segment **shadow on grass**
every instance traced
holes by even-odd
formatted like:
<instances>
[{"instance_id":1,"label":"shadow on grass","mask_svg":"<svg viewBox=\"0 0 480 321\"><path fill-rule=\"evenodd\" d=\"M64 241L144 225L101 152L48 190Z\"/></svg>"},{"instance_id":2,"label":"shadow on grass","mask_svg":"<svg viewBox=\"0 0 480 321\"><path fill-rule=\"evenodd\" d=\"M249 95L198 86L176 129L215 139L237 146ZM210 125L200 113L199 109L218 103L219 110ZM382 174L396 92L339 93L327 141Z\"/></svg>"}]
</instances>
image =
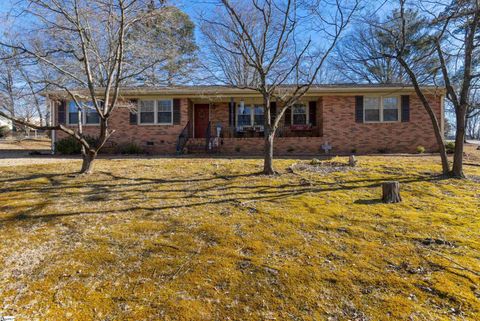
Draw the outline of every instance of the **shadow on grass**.
<instances>
[{"instance_id":1,"label":"shadow on grass","mask_svg":"<svg viewBox=\"0 0 480 321\"><path fill-rule=\"evenodd\" d=\"M369 205L379 204L383 204L382 199L362 199L354 201L354 204Z\"/></svg>"},{"instance_id":2,"label":"shadow on grass","mask_svg":"<svg viewBox=\"0 0 480 321\"><path fill-rule=\"evenodd\" d=\"M180 209L193 208L205 205L230 204L241 207L243 203L259 201L275 202L282 199L298 196L309 193L323 193L327 192L374 188L379 187L385 178L367 179L355 179L341 182L312 181L312 185L305 186L299 180L288 184L274 185L253 185L244 180L258 176L262 173L255 172L232 175L213 175L206 177L169 179L140 177L125 177L106 172L97 172L108 178L94 181L64 179L68 174L38 174L1 180L0 182L24 182L24 186L0 188L0 193L7 193L18 192L18 194L8 199L22 199L25 192L32 192L41 194L44 202L38 206L31 206L25 211L15 211L19 213L7 217L0 220L4 222L9 221L33 219L49 219L79 215L121 214L140 210L152 212L173 209ZM74 211L46 214L36 214L44 210L48 204L56 203L60 198L79 198L79 202L90 203L109 201L116 201L118 208L105 207L95 211ZM401 183L408 183L424 181L438 181L446 178L441 176L430 176L420 175L415 177L395 177ZM354 200L357 205L372 205L381 203L380 199ZM41 186L29 185L28 181L40 178L47 178L50 184L45 184ZM133 205L145 200L159 204L171 201L170 204L155 206ZM173 185L183 183L201 183L205 186L188 185L177 188ZM156 193L161 195L147 196L146 193ZM0 211L12 209L0 207ZM81 189L88 189L85 193ZM188 199L187 203L181 202ZM125 197L124 193L130 194Z\"/></svg>"}]
</instances>

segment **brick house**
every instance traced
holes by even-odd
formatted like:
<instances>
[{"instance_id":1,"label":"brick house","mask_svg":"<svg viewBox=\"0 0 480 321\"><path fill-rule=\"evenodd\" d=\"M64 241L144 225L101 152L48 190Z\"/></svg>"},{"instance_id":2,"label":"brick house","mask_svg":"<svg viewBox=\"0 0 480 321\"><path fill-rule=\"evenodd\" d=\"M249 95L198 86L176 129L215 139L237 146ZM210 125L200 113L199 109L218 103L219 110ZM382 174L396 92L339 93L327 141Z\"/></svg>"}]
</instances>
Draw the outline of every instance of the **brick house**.
<instances>
[{"instance_id":1,"label":"brick house","mask_svg":"<svg viewBox=\"0 0 480 321\"><path fill-rule=\"evenodd\" d=\"M183 86L179 87L134 87L121 89L121 102L111 117L109 124L115 132L110 139L110 150L132 142L151 154L173 154L181 152L216 152L222 154L245 155L260 155L263 151L263 125L264 115L261 96L254 91L218 86ZM311 88L299 103L286 112L280 124L274 146L276 155L322 155L330 146L332 154L363 153L413 153L419 145L432 152L438 149L430 119L412 87L404 85L319 85ZM94 110L79 115L74 103L60 98L59 92L48 92L47 97L54 123L61 123L71 126L77 126L80 117L86 133L92 136L98 135L98 116ZM442 127L444 120L444 89L431 86L424 89ZM66 136L62 131L53 132L53 143ZM280 108L274 101L271 107L273 113Z\"/></svg>"}]
</instances>

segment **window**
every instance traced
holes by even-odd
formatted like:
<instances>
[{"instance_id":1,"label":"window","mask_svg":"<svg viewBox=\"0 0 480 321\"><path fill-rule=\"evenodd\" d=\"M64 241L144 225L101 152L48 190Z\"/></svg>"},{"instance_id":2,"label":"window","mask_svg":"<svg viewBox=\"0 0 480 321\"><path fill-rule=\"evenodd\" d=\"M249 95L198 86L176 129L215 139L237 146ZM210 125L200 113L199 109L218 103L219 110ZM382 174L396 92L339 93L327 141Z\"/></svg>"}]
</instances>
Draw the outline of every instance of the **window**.
<instances>
[{"instance_id":1,"label":"window","mask_svg":"<svg viewBox=\"0 0 480 321\"><path fill-rule=\"evenodd\" d=\"M365 122L379 122L380 120L380 98L378 97L365 97L364 100L364 104Z\"/></svg>"},{"instance_id":2,"label":"window","mask_svg":"<svg viewBox=\"0 0 480 321\"><path fill-rule=\"evenodd\" d=\"M400 117L399 98L395 96L388 97L364 97L364 122L394 122L399 121Z\"/></svg>"},{"instance_id":3,"label":"window","mask_svg":"<svg viewBox=\"0 0 480 321\"><path fill-rule=\"evenodd\" d=\"M78 109L76 104L75 101L71 101L69 102L68 115L68 124L78 124L79 109Z\"/></svg>"},{"instance_id":4,"label":"window","mask_svg":"<svg viewBox=\"0 0 480 321\"><path fill-rule=\"evenodd\" d=\"M252 124L251 122L252 110L250 106L244 106L244 108L237 107L237 126L241 128L251 126Z\"/></svg>"},{"instance_id":5,"label":"window","mask_svg":"<svg viewBox=\"0 0 480 321\"><path fill-rule=\"evenodd\" d=\"M169 124L173 123L172 102L171 100L160 100L162 101L157 101L158 115L158 123L161 124Z\"/></svg>"},{"instance_id":6,"label":"window","mask_svg":"<svg viewBox=\"0 0 480 321\"><path fill-rule=\"evenodd\" d=\"M304 125L308 124L307 115L307 109L306 105L300 104L295 104L292 108L292 124L295 125Z\"/></svg>"},{"instance_id":7,"label":"window","mask_svg":"<svg viewBox=\"0 0 480 321\"><path fill-rule=\"evenodd\" d=\"M81 106L80 113L82 124L100 124L100 119L99 115L97 111L94 107L92 102L81 102ZM68 105L69 106L68 111L68 124L73 125L78 124L79 120L79 109L75 101L70 101Z\"/></svg>"},{"instance_id":8,"label":"window","mask_svg":"<svg viewBox=\"0 0 480 321\"><path fill-rule=\"evenodd\" d=\"M140 101L139 112L140 110L140 123L143 124L154 124L155 122L155 101Z\"/></svg>"},{"instance_id":9,"label":"window","mask_svg":"<svg viewBox=\"0 0 480 321\"><path fill-rule=\"evenodd\" d=\"M255 106L254 122L254 126L264 126L264 110L263 106Z\"/></svg>"},{"instance_id":10,"label":"window","mask_svg":"<svg viewBox=\"0 0 480 321\"><path fill-rule=\"evenodd\" d=\"M385 122L398 121L399 119L399 99L396 97L384 97L383 100L383 121Z\"/></svg>"},{"instance_id":11,"label":"window","mask_svg":"<svg viewBox=\"0 0 480 321\"><path fill-rule=\"evenodd\" d=\"M85 111L85 124L99 124L100 122L100 117L97 111L93 105L93 103L86 103L83 107Z\"/></svg>"},{"instance_id":12,"label":"window","mask_svg":"<svg viewBox=\"0 0 480 321\"><path fill-rule=\"evenodd\" d=\"M240 130L244 127L252 127L254 126L263 128L264 124L264 110L263 106L259 105L245 105L243 109L238 106L236 115L237 119L237 126Z\"/></svg>"},{"instance_id":13,"label":"window","mask_svg":"<svg viewBox=\"0 0 480 321\"><path fill-rule=\"evenodd\" d=\"M139 102L139 115L140 113L139 122L141 124L173 124L173 100L160 100L156 101L152 100L144 100Z\"/></svg>"}]
</instances>

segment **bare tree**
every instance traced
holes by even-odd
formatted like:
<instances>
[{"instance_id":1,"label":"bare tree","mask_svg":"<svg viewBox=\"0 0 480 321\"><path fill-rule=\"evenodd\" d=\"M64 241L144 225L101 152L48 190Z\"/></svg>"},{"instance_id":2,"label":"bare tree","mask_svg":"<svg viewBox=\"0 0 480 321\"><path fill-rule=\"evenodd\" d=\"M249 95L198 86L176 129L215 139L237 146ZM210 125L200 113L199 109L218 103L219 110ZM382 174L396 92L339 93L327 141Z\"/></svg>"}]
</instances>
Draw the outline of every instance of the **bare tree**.
<instances>
[{"instance_id":1,"label":"bare tree","mask_svg":"<svg viewBox=\"0 0 480 321\"><path fill-rule=\"evenodd\" d=\"M2 112L0 114L20 124L39 129L60 130L73 137L81 144L83 161L80 173L89 175L93 170L93 163L99 151L113 133L109 128L109 120L118 105L121 86L128 83L134 83L147 69L152 68L166 59L158 50L158 45L138 47L136 42L128 37L138 22L156 14L156 10L146 10L151 0L114 0L110 1L96 0L25 0L20 3L21 14L32 22L32 27L26 30L23 36L8 41L0 40L0 46L16 53L3 60L19 59L23 64L36 66L43 71L43 79L35 80L48 88L64 92L55 99L68 99L74 102L80 114L90 111L97 112L99 119L98 137L94 143L89 142L83 131L81 119L76 129L60 124L41 126Z\"/></svg>"},{"instance_id":2,"label":"bare tree","mask_svg":"<svg viewBox=\"0 0 480 321\"><path fill-rule=\"evenodd\" d=\"M442 170L444 175L448 175L450 171L445 143L440 123L425 93L421 90L421 85L432 80L427 77L422 79L420 75L416 72L415 66L430 58L435 51L435 47L431 35L431 30L425 23L414 35L410 32L412 21L408 19L405 6L405 0L399 0L400 8L394 10L390 16L383 20L373 19L366 19L369 25L373 27L377 35L382 38L384 42L388 43L387 50L378 53L379 56L395 59L405 71L413 86L417 95L430 118L439 150L442 163ZM420 44L424 49L423 54L417 55L410 55L411 48Z\"/></svg>"},{"instance_id":3,"label":"bare tree","mask_svg":"<svg viewBox=\"0 0 480 321\"><path fill-rule=\"evenodd\" d=\"M470 104L466 114L466 135L471 139L480 140L480 93L479 89L476 85L471 91Z\"/></svg>"},{"instance_id":4,"label":"bare tree","mask_svg":"<svg viewBox=\"0 0 480 321\"><path fill-rule=\"evenodd\" d=\"M16 88L18 85L16 81L18 74L16 70L14 62L10 60L5 60L1 59L0 62L0 111L5 113L11 117L16 117L16 102L19 98L21 89ZM0 51L0 57L3 57L7 54L3 51Z\"/></svg>"},{"instance_id":5,"label":"bare tree","mask_svg":"<svg viewBox=\"0 0 480 321\"><path fill-rule=\"evenodd\" d=\"M439 59L441 69L447 90L447 96L454 108L456 117L456 133L454 159L452 171L452 176L458 178L464 178L463 167L463 156L466 127L467 111L473 109L471 100L473 83L478 80L480 76L479 56L480 46L480 2L476 0L459 1L455 0L445 6L444 10L435 18L434 22L440 25L441 31L440 36L436 37L435 46Z\"/></svg>"},{"instance_id":6,"label":"bare tree","mask_svg":"<svg viewBox=\"0 0 480 321\"><path fill-rule=\"evenodd\" d=\"M341 80L357 83L401 83L405 81L406 76L404 71L395 59L383 56L378 53L383 51L382 48L383 44L377 36L374 29L370 26L362 24L357 26L348 37L345 37L336 50L331 63L336 70L340 71Z\"/></svg>"},{"instance_id":7,"label":"bare tree","mask_svg":"<svg viewBox=\"0 0 480 321\"><path fill-rule=\"evenodd\" d=\"M339 44L333 55L332 64L341 76L341 80L359 83L382 83L386 84L395 83L410 83L410 79L401 64L394 58L383 54L392 52L392 42L390 37L384 37L382 33L373 25L360 21ZM433 68L437 65L435 55L424 55L430 49L427 42L421 41L417 41L419 34L422 35L426 19L422 17L418 10L411 10L405 12L409 22L405 37L410 46L408 52L404 52L410 62L416 62L410 66L422 81L425 79L431 79L433 73L438 72ZM382 21L372 13L364 13L369 17L367 21ZM392 18L387 16L384 20L389 22L393 27L396 24L390 20ZM424 57L424 59L418 60L409 59L412 57ZM393 16L398 15L398 12L393 11Z\"/></svg>"},{"instance_id":8,"label":"bare tree","mask_svg":"<svg viewBox=\"0 0 480 321\"><path fill-rule=\"evenodd\" d=\"M218 11L202 17L202 32L208 45L209 54L207 58L208 71L215 80L224 84L238 88L247 89L260 93L263 99L265 140L264 145L264 174L271 175L275 173L273 166L273 154L274 138L281 119L287 109L292 107L308 90L315 81L323 65L349 23L358 6L358 2L337 1L333 3L321 0L303 2L292 0L262 0L240 1L218 0ZM272 120L271 101L276 101L280 107ZM303 33L315 32L315 39L299 36ZM301 14L308 13L307 17Z\"/></svg>"},{"instance_id":9,"label":"bare tree","mask_svg":"<svg viewBox=\"0 0 480 321\"><path fill-rule=\"evenodd\" d=\"M31 80L26 69L31 67L23 66L16 57L4 60L2 57L12 56L12 52L5 51L0 48L0 111L4 112L12 117L17 117L30 122L34 122L39 125L46 125L46 111L44 107L44 99L37 94L44 88ZM28 132L29 128L27 127L23 130ZM15 126L18 131L20 126Z\"/></svg>"},{"instance_id":10,"label":"bare tree","mask_svg":"<svg viewBox=\"0 0 480 321\"><path fill-rule=\"evenodd\" d=\"M423 28L423 32L413 39L409 39L408 32L410 21L407 14L406 0L399 0L399 9L391 18L391 20L383 23L371 22L385 38L389 38L392 45L392 50L382 54L387 57L395 58L405 70L411 81L419 98L430 117L440 151L444 175L451 175L455 177L463 177L463 145L464 141L466 112L468 108L472 80L480 75L473 73L474 69L472 56L474 52L478 51L478 37L476 37L480 11L478 1L474 0L466 1L455 1L443 3L438 1L428 8L422 7L425 17L429 17ZM456 117L456 143L453 168L451 172L447 156L440 124L420 85L427 81L435 81L435 79L422 79L413 66L417 63L430 57L432 55L436 55L438 62L437 70L441 72L447 92L447 97L451 102L454 108ZM409 55L411 48L416 45L415 41L430 49L424 51L425 55L413 56ZM464 38L458 39L457 35L460 29ZM437 74L435 70L431 74Z\"/></svg>"}]
</instances>

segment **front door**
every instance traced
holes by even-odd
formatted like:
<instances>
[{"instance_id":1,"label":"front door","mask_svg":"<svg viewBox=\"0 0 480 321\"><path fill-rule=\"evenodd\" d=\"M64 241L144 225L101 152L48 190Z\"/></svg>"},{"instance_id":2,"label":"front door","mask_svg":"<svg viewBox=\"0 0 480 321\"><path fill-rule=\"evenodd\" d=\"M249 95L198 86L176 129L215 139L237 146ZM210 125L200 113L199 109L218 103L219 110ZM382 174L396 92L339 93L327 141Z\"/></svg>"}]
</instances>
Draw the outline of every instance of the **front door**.
<instances>
[{"instance_id":1,"label":"front door","mask_svg":"<svg viewBox=\"0 0 480 321\"><path fill-rule=\"evenodd\" d=\"M206 133L209 121L209 105L207 104L195 104L194 107L194 137L197 138L206 138Z\"/></svg>"}]
</instances>

